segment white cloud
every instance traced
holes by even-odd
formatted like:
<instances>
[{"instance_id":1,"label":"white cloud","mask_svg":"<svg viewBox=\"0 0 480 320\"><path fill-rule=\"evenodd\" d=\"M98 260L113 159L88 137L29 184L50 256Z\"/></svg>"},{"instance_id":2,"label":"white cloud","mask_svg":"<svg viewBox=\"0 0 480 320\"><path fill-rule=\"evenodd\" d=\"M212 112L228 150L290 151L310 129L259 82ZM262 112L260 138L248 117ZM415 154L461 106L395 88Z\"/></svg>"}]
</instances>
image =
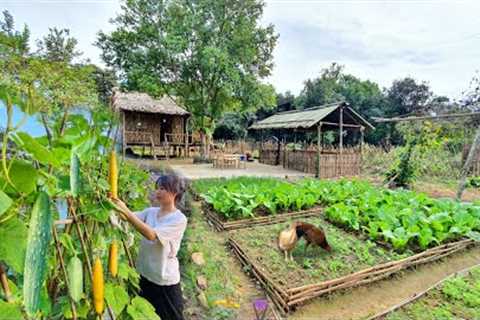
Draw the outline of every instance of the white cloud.
<instances>
[{"instance_id":1,"label":"white cloud","mask_svg":"<svg viewBox=\"0 0 480 320\"><path fill-rule=\"evenodd\" d=\"M318 75L319 70L334 61L345 65L347 71L363 79L371 79L383 86L389 86L394 79L409 76L429 82L436 93L457 98L467 86L476 69L480 67L480 20L477 16L480 5L475 2L393 1L268 1L263 22L273 23L280 34L279 43L274 53L276 68L269 80L280 91L290 90L296 93L300 92L303 80Z\"/></svg>"},{"instance_id":2,"label":"white cloud","mask_svg":"<svg viewBox=\"0 0 480 320\"><path fill-rule=\"evenodd\" d=\"M389 86L394 79L409 76L429 82L436 93L457 97L465 90L476 70L480 68L480 19L478 15L480 3L476 1L406 0L385 1L377 0L338 0L292 1L267 1L263 19L263 23L273 23L280 37L274 56L275 68L273 74L268 80L280 91L290 90L295 93L301 91L303 80L317 76L320 70L335 61L345 65L347 71L361 78L376 81L382 86ZM99 50L92 45L99 30L107 31L112 29L109 19L114 17L120 6L118 0L26 0L6 1L0 0L0 9L8 9L14 16L18 25L28 24L32 32L32 40L38 39L48 32L48 28L53 26L69 28L71 32L79 41L80 50L95 63L100 63Z\"/></svg>"}]
</instances>

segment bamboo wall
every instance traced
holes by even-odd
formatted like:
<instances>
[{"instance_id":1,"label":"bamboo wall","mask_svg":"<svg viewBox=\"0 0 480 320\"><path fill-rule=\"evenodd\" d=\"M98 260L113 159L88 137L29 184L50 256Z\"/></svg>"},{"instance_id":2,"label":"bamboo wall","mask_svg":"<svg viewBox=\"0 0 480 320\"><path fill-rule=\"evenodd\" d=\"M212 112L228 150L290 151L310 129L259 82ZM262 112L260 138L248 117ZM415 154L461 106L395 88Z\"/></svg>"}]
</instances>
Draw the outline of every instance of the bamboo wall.
<instances>
[{"instance_id":1,"label":"bamboo wall","mask_svg":"<svg viewBox=\"0 0 480 320\"><path fill-rule=\"evenodd\" d=\"M125 143L128 145L150 145L151 143L150 137L152 137L155 145L160 146L165 140L165 134L169 135L170 139L174 139L169 143L175 143L180 144L184 143L184 118L181 116L176 116L157 114L134 112L127 112L125 114Z\"/></svg>"},{"instance_id":2,"label":"bamboo wall","mask_svg":"<svg viewBox=\"0 0 480 320\"><path fill-rule=\"evenodd\" d=\"M278 151L278 144L265 144L260 148L259 159L260 163L272 165L281 165L285 168L312 174L316 174L318 169L318 153L315 146L311 146L298 150L293 150L286 148L283 144ZM361 168L361 153L359 147L353 148L343 148L342 153L337 149L323 149L320 158L320 178L333 178L343 176L355 176L360 174Z\"/></svg>"}]
</instances>

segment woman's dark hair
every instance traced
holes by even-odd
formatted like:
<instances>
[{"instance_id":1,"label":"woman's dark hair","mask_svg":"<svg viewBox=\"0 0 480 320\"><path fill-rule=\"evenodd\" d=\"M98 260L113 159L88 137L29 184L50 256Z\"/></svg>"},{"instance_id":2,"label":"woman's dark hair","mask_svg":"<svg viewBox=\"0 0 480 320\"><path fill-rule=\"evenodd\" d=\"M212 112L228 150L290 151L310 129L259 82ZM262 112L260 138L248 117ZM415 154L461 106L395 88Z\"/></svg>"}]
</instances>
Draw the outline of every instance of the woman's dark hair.
<instances>
[{"instance_id":1,"label":"woman's dark hair","mask_svg":"<svg viewBox=\"0 0 480 320\"><path fill-rule=\"evenodd\" d=\"M181 177L176 174L168 173L170 174L165 174L160 176L157 180L155 184L157 188L162 187L169 192L176 194L175 201L176 204L182 200L183 195L186 190L186 184L185 179Z\"/></svg>"}]
</instances>

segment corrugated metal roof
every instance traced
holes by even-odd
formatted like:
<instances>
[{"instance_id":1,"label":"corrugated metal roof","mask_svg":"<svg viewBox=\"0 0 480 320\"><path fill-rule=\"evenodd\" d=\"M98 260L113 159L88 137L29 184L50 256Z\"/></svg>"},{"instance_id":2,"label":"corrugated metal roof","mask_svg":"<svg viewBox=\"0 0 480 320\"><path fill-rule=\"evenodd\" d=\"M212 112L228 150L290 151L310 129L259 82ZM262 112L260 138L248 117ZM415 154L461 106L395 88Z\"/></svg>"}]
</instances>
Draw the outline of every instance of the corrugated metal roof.
<instances>
[{"instance_id":1,"label":"corrugated metal roof","mask_svg":"<svg viewBox=\"0 0 480 320\"><path fill-rule=\"evenodd\" d=\"M252 125L249 129L275 129L310 128L336 110L341 106L345 104L343 101L338 103L332 104L301 110L289 111L275 114ZM372 125L352 109L348 107L346 107L356 119L361 124L370 128L374 128Z\"/></svg>"},{"instance_id":2,"label":"corrugated metal roof","mask_svg":"<svg viewBox=\"0 0 480 320\"><path fill-rule=\"evenodd\" d=\"M187 115L190 113L176 104L178 103L168 96L164 96L158 99L155 99L145 93L135 92L125 92L115 91L113 98L113 105L116 110L122 110L137 111L149 113L154 113L174 115Z\"/></svg>"}]
</instances>

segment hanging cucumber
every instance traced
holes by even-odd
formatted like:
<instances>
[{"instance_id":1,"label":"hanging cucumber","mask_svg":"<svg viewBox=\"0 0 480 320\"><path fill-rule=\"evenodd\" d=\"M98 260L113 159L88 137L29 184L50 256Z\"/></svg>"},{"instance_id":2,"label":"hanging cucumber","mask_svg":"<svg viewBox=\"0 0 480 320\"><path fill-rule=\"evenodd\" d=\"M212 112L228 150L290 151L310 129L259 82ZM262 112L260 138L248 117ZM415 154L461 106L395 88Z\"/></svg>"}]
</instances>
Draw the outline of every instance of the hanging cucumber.
<instances>
[{"instance_id":1,"label":"hanging cucumber","mask_svg":"<svg viewBox=\"0 0 480 320\"><path fill-rule=\"evenodd\" d=\"M44 192L40 192L33 207L29 225L26 255L25 259L23 293L25 310L29 316L35 316L40 307L40 295L47 270L48 249L51 239L52 217L50 206L50 201L48 195Z\"/></svg>"},{"instance_id":2,"label":"hanging cucumber","mask_svg":"<svg viewBox=\"0 0 480 320\"><path fill-rule=\"evenodd\" d=\"M92 283L93 297L93 302L95 311L98 315L102 315L104 310L104 280L102 264L99 258L96 258L94 263L93 270L93 279Z\"/></svg>"},{"instance_id":3,"label":"hanging cucumber","mask_svg":"<svg viewBox=\"0 0 480 320\"><path fill-rule=\"evenodd\" d=\"M118 169L116 155L115 150L112 150L110 154L109 163L109 178L110 190L112 198L117 199L118 197Z\"/></svg>"},{"instance_id":4,"label":"hanging cucumber","mask_svg":"<svg viewBox=\"0 0 480 320\"><path fill-rule=\"evenodd\" d=\"M69 291L70 295L74 301L78 303L81 299L83 294L83 273L82 262L77 256L73 256L70 260L67 266L67 271L69 283Z\"/></svg>"},{"instance_id":5,"label":"hanging cucumber","mask_svg":"<svg viewBox=\"0 0 480 320\"><path fill-rule=\"evenodd\" d=\"M71 155L70 172L70 190L72 194L73 197L77 197L79 195L80 191L80 163L78 155L74 152L72 151Z\"/></svg>"},{"instance_id":6,"label":"hanging cucumber","mask_svg":"<svg viewBox=\"0 0 480 320\"><path fill-rule=\"evenodd\" d=\"M116 240L114 239L111 244L109 250L109 263L108 265L111 276L115 278L117 276L118 272L118 244Z\"/></svg>"}]
</instances>

